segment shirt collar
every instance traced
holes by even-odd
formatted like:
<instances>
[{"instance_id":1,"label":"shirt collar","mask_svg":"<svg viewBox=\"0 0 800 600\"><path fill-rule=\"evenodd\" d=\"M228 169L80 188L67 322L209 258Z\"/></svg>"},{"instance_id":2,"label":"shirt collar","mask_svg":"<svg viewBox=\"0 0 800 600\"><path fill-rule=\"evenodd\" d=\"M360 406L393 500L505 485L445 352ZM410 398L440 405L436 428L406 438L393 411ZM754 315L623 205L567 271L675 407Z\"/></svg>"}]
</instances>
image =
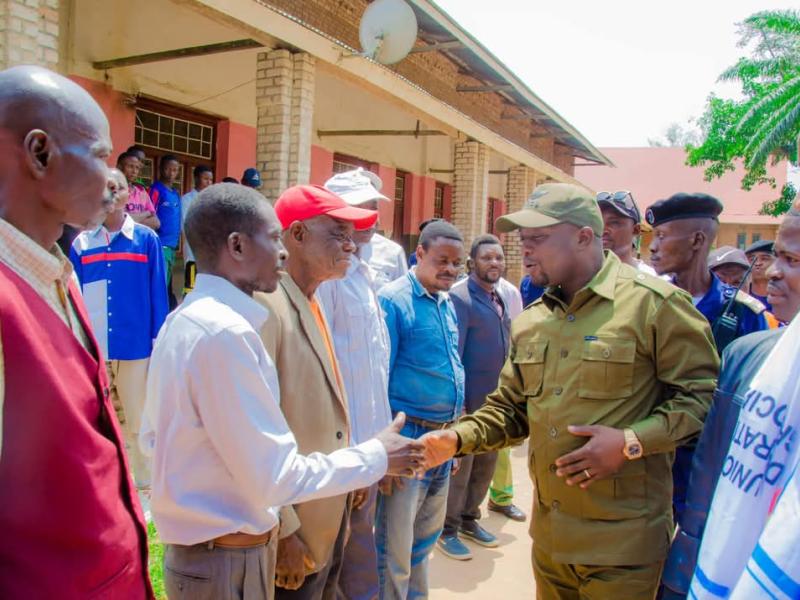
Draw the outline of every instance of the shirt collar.
<instances>
[{"instance_id":1,"label":"shirt collar","mask_svg":"<svg viewBox=\"0 0 800 600\"><path fill-rule=\"evenodd\" d=\"M245 318L255 330L259 330L269 316L269 310L235 286L226 279L215 275L203 273L197 275L194 290L189 294L206 295L212 297L230 307Z\"/></svg>"},{"instance_id":2,"label":"shirt collar","mask_svg":"<svg viewBox=\"0 0 800 600\"><path fill-rule=\"evenodd\" d=\"M409 271L408 276L412 286L412 290L415 295L419 297L426 297L437 302L437 304L441 304L447 300L449 296L447 292L437 292L436 296L429 293L419 281L415 272Z\"/></svg>"},{"instance_id":3,"label":"shirt collar","mask_svg":"<svg viewBox=\"0 0 800 600\"><path fill-rule=\"evenodd\" d=\"M6 264L25 279L35 278L38 283L47 287L58 281L67 287L73 272L72 264L56 244L49 251L45 249L24 233L0 217L0 260Z\"/></svg>"},{"instance_id":4,"label":"shirt collar","mask_svg":"<svg viewBox=\"0 0 800 600\"><path fill-rule=\"evenodd\" d=\"M134 228L135 222L126 212L120 232L132 242L134 234ZM95 238L103 234L112 233L107 230L104 224L100 224L95 230L91 231L91 237Z\"/></svg>"},{"instance_id":5,"label":"shirt collar","mask_svg":"<svg viewBox=\"0 0 800 600\"><path fill-rule=\"evenodd\" d=\"M615 295L617 275L619 271L621 263L614 253L610 251L604 251L605 256L601 268L587 284L574 295L573 302L586 294L587 289L600 297L613 301ZM548 305L552 310L552 303L557 302L563 305L563 300L560 298L559 289L549 287L545 292L541 298L542 301L548 300Z\"/></svg>"}]
</instances>

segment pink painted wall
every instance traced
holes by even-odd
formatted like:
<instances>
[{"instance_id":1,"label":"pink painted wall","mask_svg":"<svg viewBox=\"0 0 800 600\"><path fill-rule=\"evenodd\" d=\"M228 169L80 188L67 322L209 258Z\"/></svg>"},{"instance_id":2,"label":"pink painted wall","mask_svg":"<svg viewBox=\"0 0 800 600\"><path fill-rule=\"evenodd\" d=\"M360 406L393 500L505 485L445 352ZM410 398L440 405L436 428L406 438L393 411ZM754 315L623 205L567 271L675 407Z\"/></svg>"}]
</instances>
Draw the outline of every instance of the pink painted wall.
<instances>
[{"instance_id":1,"label":"pink painted wall","mask_svg":"<svg viewBox=\"0 0 800 600\"><path fill-rule=\"evenodd\" d=\"M311 151L310 183L316 185L323 185L327 179L331 178L333 171L333 153L324 148L312 144Z\"/></svg>"},{"instance_id":2,"label":"pink painted wall","mask_svg":"<svg viewBox=\"0 0 800 600\"><path fill-rule=\"evenodd\" d=\"M217 129L217 173L215 173L215 180L220 181L227 176L234 177L239 180L247 167L254 167L256 163L256 128L232 121L227 120L219 122Z\"/></svg>"},{"instance_id":3,"label":"pink painted wall","mask_svg":"<svg viewBox=\"0 0 800 600\"><path fill-rule=\"evenodd\" d=\"M410 197L407 197L406 202L404 218L404 234L410 234L414 235L418 234L418 227L421 222L433 217L434 213L434 205L436 181L432 178L411 173L409 177L411 181L405 184L411 188Z\"/></svg>"},{"instance_id":4,"label":"pink painted wall","mask_svg":"<svg viewBox=\"0 0 800 600\"><path fill-rule=\"evenodd\" d=\"M73 75L69 77L83 88L94 98L109 119L113 148L112 156L109 162L114 165L118 156L134 143L135 106L124 104L125 95L114 90L104 83Z\"/></svg>"}]
</instances>

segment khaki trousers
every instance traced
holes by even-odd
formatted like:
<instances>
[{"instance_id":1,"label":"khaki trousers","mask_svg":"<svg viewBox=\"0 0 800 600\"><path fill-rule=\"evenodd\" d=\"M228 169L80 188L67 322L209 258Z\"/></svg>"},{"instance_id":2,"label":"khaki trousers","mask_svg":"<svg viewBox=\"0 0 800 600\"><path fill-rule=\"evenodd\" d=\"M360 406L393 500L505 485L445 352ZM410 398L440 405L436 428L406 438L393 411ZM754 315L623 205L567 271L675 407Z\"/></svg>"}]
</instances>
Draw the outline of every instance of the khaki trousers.
<instances>
[{"instance_id":1,"label":"khaki trousers","mask_svg":"<svg viewBox=\"0 0 800 600\"><path fill-rule=\"evenodd\" d=\"M164 556L164 584L169 600L274 600L275 565L278 535L274 535L268 544L252 548L242 549L219 548L208 544L199 544L191 546L167 545Z\"/></svg>"},{"instance_id":2,"label":"khaki trousers","mask_svg":"<svg viewBox=\"0 0 800 600\"><path fill-rule=\"evenodd\" d=\"M106 362L110 386L111 399L121 426L127 453L137 488L149 487L151 482L149 459L142 454L139 448L138 437L141 426L145 398L147 371L149 363L149 358L139 360L114 360Z\"/></svg>"},{"instance_id":3,"label":"khaki trousers","mask_svg":"<svg viewBox=\"0 0 800 600\"><path fill-rule=\"evenodd\" d=\"M533 569L536 582L536 600L651 600L655 598L662 571L663 561L653 564L629 566L596 566L555 563L546 553L539 551L534 542L533 551Z\"/></svg>"}]
</instances>

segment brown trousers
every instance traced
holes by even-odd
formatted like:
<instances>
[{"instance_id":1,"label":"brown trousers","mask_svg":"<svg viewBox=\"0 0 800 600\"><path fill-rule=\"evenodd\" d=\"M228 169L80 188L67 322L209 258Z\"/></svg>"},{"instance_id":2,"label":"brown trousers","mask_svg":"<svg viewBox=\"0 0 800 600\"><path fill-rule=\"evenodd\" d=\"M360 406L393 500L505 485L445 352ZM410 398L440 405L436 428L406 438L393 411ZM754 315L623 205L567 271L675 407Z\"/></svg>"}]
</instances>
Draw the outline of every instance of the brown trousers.
<instances>
[{"instance_id":1,"label":"brown trousers","mask_svg":"<svg viewBox=\"0 0 800 600\"><path fill-rule=\"evenodd\" d=\"M653 600L656 595L664 561L644 565L624 566L595 566L558 563L552 561L548 555L538 550L534 542L533 551L533 567L536 584L536 600L607 600L614 599L637 600Z\"/></svg>"}]
</instances>

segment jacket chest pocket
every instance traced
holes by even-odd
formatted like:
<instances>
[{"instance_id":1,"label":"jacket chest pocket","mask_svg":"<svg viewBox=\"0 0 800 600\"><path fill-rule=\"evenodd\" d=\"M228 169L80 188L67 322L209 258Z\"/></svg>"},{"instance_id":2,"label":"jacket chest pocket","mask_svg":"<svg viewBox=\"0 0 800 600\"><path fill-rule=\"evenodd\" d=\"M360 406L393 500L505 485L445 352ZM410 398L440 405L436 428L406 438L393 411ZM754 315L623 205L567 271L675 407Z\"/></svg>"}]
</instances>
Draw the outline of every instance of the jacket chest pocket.
<instances>
[{"instance_id":1,"label":"jacket chest pocket","mask_svg":"<svg viewBox=\"0 0 800 600\"><path fill-rule=\"evenodd\" d=\"M612 399L629 397L632 393L633 374L636 345L635 340L621 338L602 337L595 339L585 340L581 359L579 397L598 399Z\"/></svg>"},{"instance_id":2,"label":"jacket chest pocket","mask_svg":"<svg viewBox=\"0 0 800 600\"><path fill-rule=\"evenodd\" d=\"M548 343L544 342L530 342L520 345L517 349L514 357L513 362L521 377L523 394L527 396L537 396L541 394L543 382L546 352Z\"/></svg>"}]
</instances>

